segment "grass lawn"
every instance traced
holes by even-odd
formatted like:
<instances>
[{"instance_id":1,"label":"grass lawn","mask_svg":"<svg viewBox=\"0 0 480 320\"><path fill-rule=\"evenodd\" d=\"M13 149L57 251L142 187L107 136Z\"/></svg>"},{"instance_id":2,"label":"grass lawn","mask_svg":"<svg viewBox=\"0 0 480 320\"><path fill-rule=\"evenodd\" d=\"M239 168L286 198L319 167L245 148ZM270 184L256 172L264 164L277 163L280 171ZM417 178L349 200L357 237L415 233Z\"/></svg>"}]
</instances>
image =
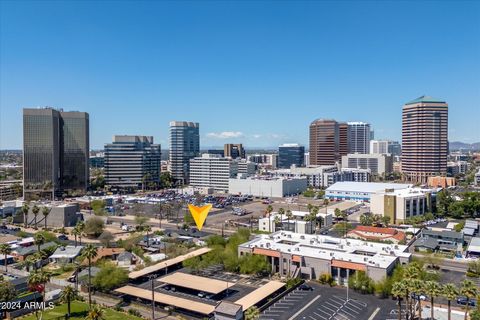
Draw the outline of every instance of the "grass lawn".
<instances>
[{"instance_id":1,"label":"grass lawn","mask_svg":"<svg viewBox=\"0 0 480 320\"><path fill-rule=\"evenodd\" d=\"M82 320L86 317L88 309L88 304L83 302L75 301L71 303L71 320ZM140 320L141 318L127 314L122 312L118 312L112 309L108 308L104 308L104 319L109 320ZM43 317L44 320L48 320L55 319L59 317L63 317L67 312L67 304L62 304L53 308L55 309L45 311ZM21 319L28 320L36 320L35 314L33 313Z\"/></svg>"}]
</instances>

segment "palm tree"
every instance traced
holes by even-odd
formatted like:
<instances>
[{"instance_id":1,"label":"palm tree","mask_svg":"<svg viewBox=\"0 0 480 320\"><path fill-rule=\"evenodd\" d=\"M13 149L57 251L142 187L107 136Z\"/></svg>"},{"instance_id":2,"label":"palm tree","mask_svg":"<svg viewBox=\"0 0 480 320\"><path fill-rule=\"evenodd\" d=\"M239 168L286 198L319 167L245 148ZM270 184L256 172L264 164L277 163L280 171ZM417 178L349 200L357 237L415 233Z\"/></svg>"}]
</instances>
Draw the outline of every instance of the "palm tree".
<instances>
[{"instance_id":1,"label":"palm tree","mask_svg":"<svg viewBox=\"0 0 480 320\"><path fill-rule=\"evenodd\" d=\"M34 225L36 229L37 227L37 217L40 211L40 208L35 204L32 209L32 212L34 216Z\"/></svg>"},{"instance_id":2,"label":"palm tree","mask_svg":"<svg viewBox=\"0 0 480 320\"><path fill-rule=\"evenodd\" d=\"M36 233L34 236L34 242L37 247L37 251L40 252L41 250L41 245L43 245L46 241L46 239L44 235L40 233Z\"/></svg>"},{"instance_id":3,"label":"palm tree","mask_svg":"<svg viewBox=\"0 0 480 320\"><path fill-rule=\"evenodd\" d=\"M282 229L283 229L283 215L285 214L285 210L283 208L279 208L278 213L280 216L280 221Z\"/></svg>"},{"instance_id":4,"label":"palm tree","mask_svg":"<svg viewBox=\"0 0 480 320\"><path fill-rule=\"evenodd\" d=\"M104 312L102 308L97 305L94 305L94 306L90 308L86 317L85 320L99 320L104 319Z\"/></svg>"},{"instance_id":5,"label":"palm tree","mask_svg":"<svg viewBox=\"0 0 480 320\"><path fill-rule=\"evenodd\" d=\"M461 286L460 293L465 296L467 300L465 312L464 319L467 320L467 317L471 299L472 299L478 295L479 291L479 290L475 284L470 280L464 280Z\"/></svg>"},{"instance_id":6,"label":"palm tree","mask_svg":"<svg viewBox=\"0 0 480 320\"><path fill-rule=\"evenodd\" d=\"M419 295L422 294L425 289L424 281L423 281L419 279L412 279L414 280L410 280L409 282L411 286L411 292L414 292L417 296L421 296ZM422 318L422 308L420 298L418 301L418 318L421 320Z\"/></svg>"},{"instance_id":7,"label":"palm tree","mask_svg":"<svg viewBox=\"0 0 480 320\"><path fill-rule=\"evenodd\" d=\"M325 207L325 214L327 214L328 208L327 208L329 203L329 199L325 198L324 200L323 198L323 204Z\"/></svg>"},{"instance_id":8,"label":"palm tree","mask_svg":"<svg viewBox=\"0 0 480 320\"><path fill-rule=\"evenodd\" d=\"M273 223L274 221L274 227L275 225L274 231L277 231L277 225L279 225L281 220L280 221L280 217L277 215L275 215L274 219Z\"/></svg>"},{"instance_id":9,"label":"palm tree","mask_svg":"<svg viewBox=\"0 0 480 320\"><path fill-rule=\"evenodd\" d=\"M400 281L393 284L391 292L394 297L397 298L398 310L398 320L401 320L401 315L402 317L401 311L402 313L401 304L401 300L405 293L406 289L404 284L403 281Z\"/></svg>"},{"instance_id":10,"label":"palm tree","mask_svg":"<svg viewBox=\"0 0 480 320\"><path fill-rule=\"evenodd\" d=\"M259 319L260 313L258 308L254 306L253 306L249 308L245 311L245 320L254 320Z\"/></svg>"},{"instance_id":11,"label":"palm tree","mask_svg":"<svg viewBox=\"0 0 480 320\"><path fill-rule=\"evenodd\" d=\"M290 209L287 209L286 214L287 219L287 223L289 227L290 230L290 225L289 223L290 221L293 217L293 215Z\"/></svg>"},{"instance_id":12,"label":"palm tree","mask_svg":"<svg viewBox=\"0 0 480 320\"><path fill-rule=\"evenodd\" d=\"M65 303L67 303L67 318L70 318L71 310L71 301L76 298L77 293L75 289L71 286L66 286L63 290L61 294L61 300Z\"/></svg>"},{"instance_id":13,"label":"palm tree","mask_svg":"<svg viewBox=\"0 0 480 320\"><path fill-rule=\"evenodd\" d=\"M273 210L273 207L270 205L268 205L265 211L267 216L270 219L268 220L269 226L269 232L273 232L271 230L271 222L270 215Z\"/></svg>"},{"instance_id":14,"label":"palm tree","mask_svg":"<svg viewBox=\"0 0 480 320\"><path fill-rule=\"evenodd\" d=\"M75 247L77 247L77 236L79 236L81 234L77 226L73 228L72 233L74 236Z\"/></svg>"},{"instance_id":15,"label":"palm tree","mask_svg":"<svg viewBox=\"0 0 480 320\"><path fill-rule=\"evenodd\" d=\"M24 228L27 228L28 224L27 218L28 220L28 214L30 210L29 204L26 201L23 205L21 211L22 209L24 224Z\"/></svg>"},{"instance_id":16,"label":"palm tree","mask_svg":"<svg viewBox=\"0 0 480 320\"><path fill-rule=\"evenodd\" d=\"M51 208L46 206L45 205L42 209L42 214L44 217L44 228L46 231L47 227L47 218L51 211Z\"/></svg>"},{"instance_id":17,"label":"palm tree","mask_svg":"<svg viewBox=\"0 0 480 320\"><path fill-rule=\"evenodd\" d=\"M0 254L3 254L4 256L4 257L5 272L8 272L8 260L7 255L11 253L12 249L11 249L10 245L6 244L0 244Z\"/></svg>"},{"instance_id":18,"label":"palm tree","mask_svg":"<svg viewBox=\"0 0 480 320\"><path fill-rule=\"evenodd\" d=\"M442 295L447 299L448 307L448 320L451 320L451 301L457 298L457 297L459 293L457 288L454 284L450 283L443 286Z\"/></svg>"},{"instance_id":19,"label":"palm tree","mask_svg":"<svg viewBox=\"0 0 480 320\"><path fill-rule=\"evenodd\" d=\"M309 214L311 214L311 218L314 223L315 227L315 231L317 228L317 216L319 212L319 208L318 206L314 206L312 209L311 213Z\"/></svg>"},{"instance_id":20,"label":"palm tree","mask_svg":"<svg viewBox=\"0 0 480 320\"><path fill-rule=\"evenodd\" d=\"M432 281L427 281L424 283L425 293L430 296L431 320L435 319L434 316L434 298L439 296L441 293L442 286L437 283L438 282Z\"/></svg>"},{"instance_id":21,"label":"palm tree","mask_svg":"<svg viewBox=\"0 0 480 320\"><path fill-rule=\"evenodd\" d=\"M51 277L51 273L43 270L36 270L35 272L31 273L30 274L28 280L28 285L30 289L38 292L41 293L42 297L42 301L45 302L45 285L49 282ZM35 313L38 320L38 312L36 308Z\"/></svg>"},{"instance_id":22,"label":"palm tree","mask_svg":"<svg viewBox=\"0 0 480 320\"><path fill-rule=\"evenodd\" d=\"M82 255L82 257L87 259L88 261L88 287L89 307L91 308L92 303L91 298L91 273L92 259L96 257L98 253L97 254L97 249L92 244L88 244L84 249Z\"/></svg>"},{"instance_id":23,"label":"palm tree","mask_svg":"<svg viewBox=\"0 0 480 320\"><path fill-rule=\"evenodd\" d=\"M81 221L78 221L76 225L77 229L78 227L79 235L78 233L79 240L79 244L81 247L82 243L82 235L85 228L85 222Z\"/></svg>"}]
</instances>

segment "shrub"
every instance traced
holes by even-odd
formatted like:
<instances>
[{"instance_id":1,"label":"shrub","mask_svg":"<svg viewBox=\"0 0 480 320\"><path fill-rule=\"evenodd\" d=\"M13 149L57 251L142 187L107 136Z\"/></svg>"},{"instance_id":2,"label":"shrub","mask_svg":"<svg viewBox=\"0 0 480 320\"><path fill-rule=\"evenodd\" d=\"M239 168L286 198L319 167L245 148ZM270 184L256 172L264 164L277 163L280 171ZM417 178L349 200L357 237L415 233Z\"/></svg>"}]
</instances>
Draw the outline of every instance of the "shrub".
<instances>
[{"instance_id":1,"label":"shrub","mask_svg":"<svg viewBox=\"0 0 480 320\"><path fill-rule=\"evenodd\" d=\"M320 275L318 281L322 284L327 284L331 286L334 281L332 275L327 273L324 273Z\"/></svg>"}]
</instances>

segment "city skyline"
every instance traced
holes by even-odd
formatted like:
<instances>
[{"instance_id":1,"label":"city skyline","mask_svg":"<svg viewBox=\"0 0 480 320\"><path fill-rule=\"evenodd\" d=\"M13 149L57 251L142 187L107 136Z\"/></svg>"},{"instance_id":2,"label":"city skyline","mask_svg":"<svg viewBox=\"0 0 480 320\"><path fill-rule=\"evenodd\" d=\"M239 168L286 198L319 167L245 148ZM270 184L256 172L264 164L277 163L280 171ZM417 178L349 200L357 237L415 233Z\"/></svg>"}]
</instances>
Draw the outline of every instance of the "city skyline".
<instances>
[{"instance_id":1,"label":"city skyline","mask_svg":"<svg viewBox=\"0 0 480 320\"><path fill-rule=\"evenodd\" d=\"M119 3L113 11L107 3L103 3L21 2L2 1L1 5L0 98L0 149L20 149L22 144L21 129L21 110L25 107L47 106L88 112L91 117L91 149L99 149L115 135L125 134L154 136L156 142L168 148L169 121L188 121L201 123L200 139L202 147L221 146L227 143L243 143L246 148L274 148L284 143L298 143L308 147L308 124L316 118L332 118L340 122L359 121L371 123L376 139L401 140L401 112L405 103L424 94L448 101L450 106L449 141L479 142L480 134L475 122L480 116L479 42L471 39L480 39L480 4L473 2L448 2L330 3L202 3ZM404 22L410 12L429 12L413 24ZM127 15L139 23L127 27L123 22ZM108 12L109 24L102 19ZM191 23L186 26L183 22L186 17Z\"/></svg>"}]
</instances>

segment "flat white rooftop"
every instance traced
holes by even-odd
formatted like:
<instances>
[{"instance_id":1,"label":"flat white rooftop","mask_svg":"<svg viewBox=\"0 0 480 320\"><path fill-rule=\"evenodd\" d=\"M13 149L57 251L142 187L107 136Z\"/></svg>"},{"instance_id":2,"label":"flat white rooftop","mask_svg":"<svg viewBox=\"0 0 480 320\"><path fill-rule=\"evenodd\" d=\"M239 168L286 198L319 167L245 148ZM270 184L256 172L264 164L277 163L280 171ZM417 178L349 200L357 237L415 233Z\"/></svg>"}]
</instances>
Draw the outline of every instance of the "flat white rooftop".
<instances>
[{"instance_id":1,"label":"flat white rooftop","mask_svg":"<svg viewBox=\"0 0 480 320\"><path fill-rule=\"evenodd\" d=\"M406 252L407 246L405 245L387 244L353 239L336 238L323 235L310 235L297 233L286 231L279 231L268 235L260 235L248 242L240 245L240 247L249 248L260 248L273 250L288 254L292 254L328 260L337 260L362 264L374 267L386 268L396 261L397 257L410 258L411 254Z\"/></svg>"},{"instance_id":2,"label":"flat white rooftop","mask_svg":"<svg viewBox=\"0 0 480 320\"><path fill-rule=\"evenodd\" d=\"M394 190L402 189L406 189L414 185L409 184L387 183L363 182L337 182L332 185L326 189L326 192L333 192L331 191L340 192L352 192L367 193L371 193L380 191L384 191L386 189L396 189Z\"/></svg>"}]
</instances>

